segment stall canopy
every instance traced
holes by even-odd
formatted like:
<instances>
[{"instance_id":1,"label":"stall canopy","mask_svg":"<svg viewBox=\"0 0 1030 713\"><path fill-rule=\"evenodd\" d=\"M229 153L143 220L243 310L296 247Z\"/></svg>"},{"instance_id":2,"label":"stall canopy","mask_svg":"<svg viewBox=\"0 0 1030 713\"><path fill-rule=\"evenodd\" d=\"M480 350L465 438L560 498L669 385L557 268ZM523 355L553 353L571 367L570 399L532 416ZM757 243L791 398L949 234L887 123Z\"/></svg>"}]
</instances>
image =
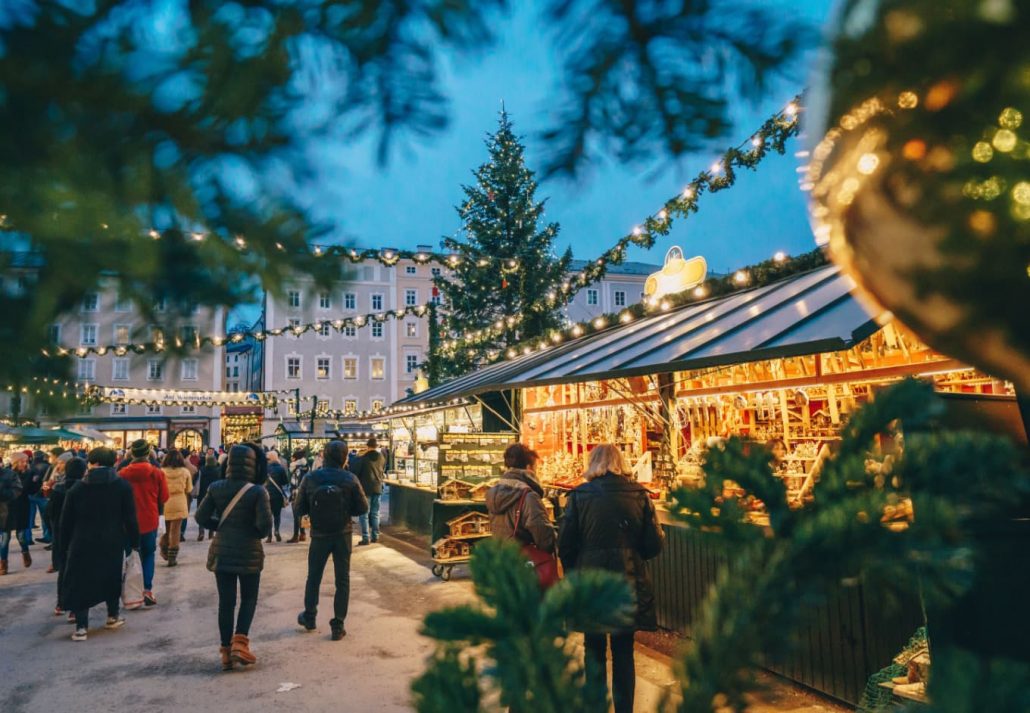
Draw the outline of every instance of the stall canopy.
<instances>
[{"instance_id":1,"label":"stall canopy","mask_svg":"<svg viewBox=\"0 0 1030 713\"><path fill-rule=\"evenodd\" d=\"M611 328L541 351L536 351L454 379L398 402L415 405L517 387L604 379L705 368L786 356L794 356L847 349L866 338L879 329L878 316L871 315L854 297L855 284L833 265L797 275L771 284L688 305Z\"/></svg>"}]
</instances>

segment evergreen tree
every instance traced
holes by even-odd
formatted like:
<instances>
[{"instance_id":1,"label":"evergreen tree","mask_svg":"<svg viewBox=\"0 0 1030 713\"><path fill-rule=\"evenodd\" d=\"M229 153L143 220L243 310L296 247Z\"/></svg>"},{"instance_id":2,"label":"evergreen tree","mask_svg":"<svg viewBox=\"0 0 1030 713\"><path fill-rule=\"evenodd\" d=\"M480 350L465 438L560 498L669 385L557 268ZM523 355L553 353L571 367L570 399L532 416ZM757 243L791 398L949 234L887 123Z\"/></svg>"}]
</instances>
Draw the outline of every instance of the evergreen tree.
<instances>
[{"instance_id":1,"label":"evergreen tree","mask_svg":"<svg viewBox=\"0 0 1030 713\"><path fill-rule=\"evenodd\" d=\"M445 377L465 373L492 355L523 340L542 335L561 325L561 309L572 296L562 288L572 255L569 249L559 258L554 254L554 241L560 228L556 222L540 226L546 202L535 198L537 186L533 173L524 163L524 147L514 133L508 114L502 110L497 131L486 139L490 160L475 171L476 184L462 187L467 198L457 209L465 229L465 241L447 237L442 244L459 258L448 273L434 280L447 305L443 320L445 339L441 349L430 356L438 362L430 371ZM469 340L462 340L463 335L477 335Z\"/></svg>"}]
</instances>

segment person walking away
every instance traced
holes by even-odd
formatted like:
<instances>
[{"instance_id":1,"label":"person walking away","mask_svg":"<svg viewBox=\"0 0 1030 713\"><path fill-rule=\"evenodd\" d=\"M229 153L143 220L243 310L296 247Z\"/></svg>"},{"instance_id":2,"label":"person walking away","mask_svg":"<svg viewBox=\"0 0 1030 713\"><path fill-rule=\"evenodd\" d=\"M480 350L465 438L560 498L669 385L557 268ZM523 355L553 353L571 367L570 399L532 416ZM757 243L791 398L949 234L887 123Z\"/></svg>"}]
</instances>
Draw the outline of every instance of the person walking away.
<instances>
[{"instance_id":1,"label":"person walking away","mask_svg":"<svg viewBox=\"0 0 1030 713\"><path fill-rule=\"evenodd\" d=\"M586 632L584 638L587 674L592 681L607 681L607 649L610 641L612 660L612 696L616 713L632 713L635 687L634 642L635 630L654 631L657 627L653 586L644 562L661 553L663 537L652 502L646 489L631 479L631 470L627 467L619 450L611 444L601 444L591 451L584 483L571 491L559 530L559 554L566 571L581 569L598 569L624 574L636 596L636 613L634 621L621 630Z\"/></svg>"},{"instance_id":2,"label":"person walking away","mask_svg":"<svg viewBox=\"0 0 1030 713\"><path fill-rule=\"evenodd\" d=\"M153 592L153 582L160 513L160 509L168 499L169 494L164 472L150 462L151 446L145 439L138 439L130 445L131 462L117 473L129 483L133 490L140 535L139 555L144 583L144 606L155 606L157 602Z\"/></svg>"},{"instance_id":3,"label":"person walking away","mask_svg":"<svg viewBox=\"0 0 1030 713\"><path fill-rule=\"evenodd\" d=\"M352 471L356 474L369 503L367 514L359 516L359 522L361 530L361 538L359 545L367 545L371 542L378 542L380 531L380 502L382 494L385 470L385 461L378 449L377 440L373 437L368 440L366 445L368 449L357 461L357 471Z\"/></svg>"},{"instance_id":4,"label":"person walking away","mask_svg":"<svg viewBox=\"0 0 1030 713\"><path fill-rule=\"evenodd\" d=\"M14 491L14 497L7 502L7 514L2 525L4 530L0 534L0 575L7 574L9 549L12 537L16 537L21 549L23 565L26 569L32 566L32 559L29 550L30 539L28 535L32 532L28 529L29 497L25 489L31 478L28 455L20 450L10 454L11 468L7 471L16 483L10 484Z\"/></svg>"},{"instance_id":5,"label":"person walking away","mask_svg":"<svg viewBox=\"0 0 1030 713\"><path fill-rule=\"evenodd\" d=\"M546 553L554 553L556 542L555 531L543 502L544 490L534 474L538 454L521 443L513 443L504 451L504 462L506 470L496 484L486 491L486 503L491 522L492 537L503 540L515 540L521 545L531 545Z\"/></svg>"},{"instance_id":6,"label":"person walking away","mask_svg":"<svg viewBox=\"0 0 1030 713\"><path fill-rule=\"evenodd\" d=\"M54 533L53 521L60 512L59 505L56 509L51 506L55 487L64 481L66 464L74 457L72 451L63 451L55 457L51 455L54 463L49 470L40 492L46 497L46 505L42 515L49 526L53 539L57 539ZM44 549L51 551L51 564L46 573L54 573L58 571L53 542L46 545Z\"/></svg>"},{"instance_id":7,"label":"person walking away","mask_svg":"<svg viewBox=\"0 0 1030 713\"><path fill-rule=\"evenodd\" d=\"M296 450L293 455L293 459L290 464L291 496L293 500L293 536L286 542L291 543L304 542L306 538L306 531L302 524L302 517L297 511L297 496L300 488L300 484L310 471L306 454L301 450Z\"/></svg>"},{"instance_id":8,"label":"person walking away","mask_svg":"<svg viewBox=\"0 0 1030 713\"><path fill-rule=\"evenodd\" d=\"M58 572L57 593L57 602L54 612L55 616L60 616L66 610L61 601L61 590L64 571L62 553L59 546L62 509L68 492L71 488L81 481L87 471L87 462L83 459L75 457L65 460L63 468L63 477L59 478L52 488L47 507L55 546L52 551L52 566Z\"/></svg>"},{"instance_id":9,"label":"person walking away","mask_svg":"<svg viewBox=\"0 0 1030 713\"><path fill-rule=\"evenodd\" d=\"M196 494L199 469L192 461L190 451L187 447L180 450L183 460L183 466L190 472L190 489L186 494L186 507L187 515L181 520L180 542L185 541L187 526L189 519L189 512Z\"/></svg>"},{"instance_id":10,"label":"person walking away","mask_svg":"<svg viewBox=\"0 0 1030 713\"><path fill-rule=\"evenodd\" d=\"M45 510L46 500L42 493L42 487L50 467L47 457L42 451L34 451L32 458L32 462L29 468L29 481L26 485L30 507L27 538L29 546L36 543L32 533L36 526L36 516L39 512L42 532L38 542L46 544L51 542L49 525L43 514Z\"/></svg>"},{"instance_id":11,"label":"person walking away","mask_svg":"<svg viewBox=\"0 0 1030 713\"><path fill-rule=\"evenodd\" d=\"M182 520L189 517L189 504L188 497L193 485L190 471L184 466L184 458L179 450L169 449L162 462L162 469L167 484L168 498L164 506L165 532L161 539L160 549L162 557L170 568L176 566L180 547L180 540L182 532Z\"/></svg>"},{"instance_id":12,"label":"person walking away","mask_svg":"<svg viewBox=\"0 0 1030 713\"><path fill-rule=\"evenodd\" d=\"M297 496L297 511L300 516L309 515L311 520L311 542L308 554L308 570L304 598L304 609L298 616L298 624L308 631L315 630L320 586L328 558L332 556L335 576L334 617L330 622L332 640L337 641L347 635L344 626L349 604L349 576L352 545L352 518L368 512L368 503L357 477L343 468L347 457L346 443L335 439L326 444L323 461L325 466L312 472L301 482Z\"/></svg>"},{"instance_id":13,"label":"person walking away","mask_svg":"<svg viewBox=\"0 0 1030 713\"><path fill-rule=\"evenodd\" d=\"M16 502L22 497L22 482L17 472L12 468L3 468L0 472L0 576L6 575L8 571L8 560L9 548L12 532L16 533L24 555L29 551L24 539L24 528L15 527L18 523L12 512ZM16 459L12 455L12 462ZM29 566L30 561L24 566ZM21 457L25 457L22 452Z\"/></svg>"},{"instance_id":14,"label":"person walking away","mask_svg":"<svg viewBox=\"0 0 1030 713\"><path fill-rule=\"evenodd\" d=\"M214 573L218 594L218 621L222 670L230 671L236 663L247 667L258 661L249 648L249 632L255 614L264 555L261 541L271 531L272 519L268 494L263 486L263 455L258 447L246 444L231 447L226 460L226 477L210 485L194 516L199 528L215 531L208 550L207 569ZM237 591L239 595L239 610L236 614Z\"/></svg>"},{"instance_id":15,"label":"person walking away","mask_svg":"<svg viewBox=\"0 0 1030 713\"><path fill-rule=\"evenodd\" d=\"M122 583L123 564L127 553L139 546L139 534L133 489L129 483L119 477L114 469L116 454L111 448L99 447L90 451L87 461L88 469L82 480L67 491L61 513L59 550L63 573L59 595L61 606L75 613L76 631L71 637L73 641L85 641L87 637L90 607L105 602L107 609L106 629L120 628L126 622L119 612Z\"/></svg>"},{"instance_id":16,"label":"person walking away","mask_svg":"<svg viewBox=\"0 0 1030 713\"><path fill-rule=\"evenodd\" d=\"M199 479L197 497L198 504L203 501L210 486L216 481L222 477L220 468L214 450L210 449L200 470L198 478ZM205 529L201 526L197 539L198 542L204 540L205 534ZM207 531L208 536L213 537L214 531Z\"/></svg>"},{"instance_id":17,"label":"person walking away","mask_svg":"<svg viewBox=\"0 0 1030 713\"><path fill-rule=\"evenodd\" d=\"M281 522L281 513L287 502L286 492L289 487L289 476L280 461L277 451L271 451L266 454L268 465L268 478L266 486L268 492L274 528L273 530L276 542L281 542L280 528ZM270 543L272 539L272 533L270 533L266 541Z\"/></svg>"}]
</instances>

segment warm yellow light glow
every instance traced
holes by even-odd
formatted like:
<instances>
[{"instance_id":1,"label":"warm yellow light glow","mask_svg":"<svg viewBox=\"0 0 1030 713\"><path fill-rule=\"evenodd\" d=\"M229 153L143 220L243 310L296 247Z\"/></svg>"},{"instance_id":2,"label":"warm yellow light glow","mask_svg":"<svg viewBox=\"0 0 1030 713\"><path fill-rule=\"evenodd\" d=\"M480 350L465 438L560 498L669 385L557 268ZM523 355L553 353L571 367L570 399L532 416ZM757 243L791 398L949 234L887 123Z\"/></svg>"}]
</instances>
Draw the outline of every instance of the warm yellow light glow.
<instances>
[{"instance_id":1,"label":"warm yellow light glow","mask_svg":"<svg viewBox=\"0 0 1030 713\"><path fill-rule=\"evenodd\" d=\"M918 95L911 91L904 91L899 94L898 102L898 106L903 109L914 109L918 104Z\"/></svg>"},{"instance_id":2,"label":"warm yellow light glow","mask_svg":"<svg viewBox=\"0 0 1030 713\"><path fill-rule=\"evenodd\" d=\"M1008 129L999 129L995 134L992 140L993 147L997 150L1003 153L1011 152L1016 147L1018 140L1016 134L1012 131Z\"/></svg>"},{"instance_id":3,"label":"warm yellow light glow","mask_svg":"<svg viewBox=\"0 0 1030 713\"><path fill-rule=\"evenodd\" d=\"M785 261L787 257L784 251L777 251L773 257L774 262L781 263Z\"/></svg>"},{"instance_id":4,"label":"warm yellow light glow","mask_svg":"<svg viewBox=\"0 0 1030 713\"><path fill-rule=\"evenodd\" d=\"M880 161L878 156L873 153L864 153L859 159L857 166L859 172L865 175L869 175L873 173L878 166Z\"/></svg>"}]
</instances>

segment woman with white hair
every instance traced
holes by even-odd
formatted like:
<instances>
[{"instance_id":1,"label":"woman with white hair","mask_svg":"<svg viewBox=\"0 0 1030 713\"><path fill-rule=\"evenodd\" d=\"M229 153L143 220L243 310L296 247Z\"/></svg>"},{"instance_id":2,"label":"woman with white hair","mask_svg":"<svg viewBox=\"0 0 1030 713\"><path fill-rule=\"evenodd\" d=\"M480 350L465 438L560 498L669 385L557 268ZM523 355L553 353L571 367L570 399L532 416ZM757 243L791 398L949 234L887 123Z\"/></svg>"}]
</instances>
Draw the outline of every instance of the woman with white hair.
<instances>
[{"instance_id":1,"label":"woman with white hair","mask_svg":"<svg viewBox=\"0 0 1030 713\"><path fill-rule=\"evenodd\" d=\"M626 577L636 598L636 618L623 629L612 631L589 631L584 634L587 674L591 681L606 681L607 651L610 639L612 658L612 696L616 713L632 713L635 684L635 668L633 654L635 630L654 631L657 627L653 587L644 561L658 556L662 549L663 537L648 490L634 481L620 451L614 445L604 444L593 448L584 478L588 481L571 491L559 531L559 554L566 572L578 569L599 569L622 574Z\"/></svg>"}]
</instances>

